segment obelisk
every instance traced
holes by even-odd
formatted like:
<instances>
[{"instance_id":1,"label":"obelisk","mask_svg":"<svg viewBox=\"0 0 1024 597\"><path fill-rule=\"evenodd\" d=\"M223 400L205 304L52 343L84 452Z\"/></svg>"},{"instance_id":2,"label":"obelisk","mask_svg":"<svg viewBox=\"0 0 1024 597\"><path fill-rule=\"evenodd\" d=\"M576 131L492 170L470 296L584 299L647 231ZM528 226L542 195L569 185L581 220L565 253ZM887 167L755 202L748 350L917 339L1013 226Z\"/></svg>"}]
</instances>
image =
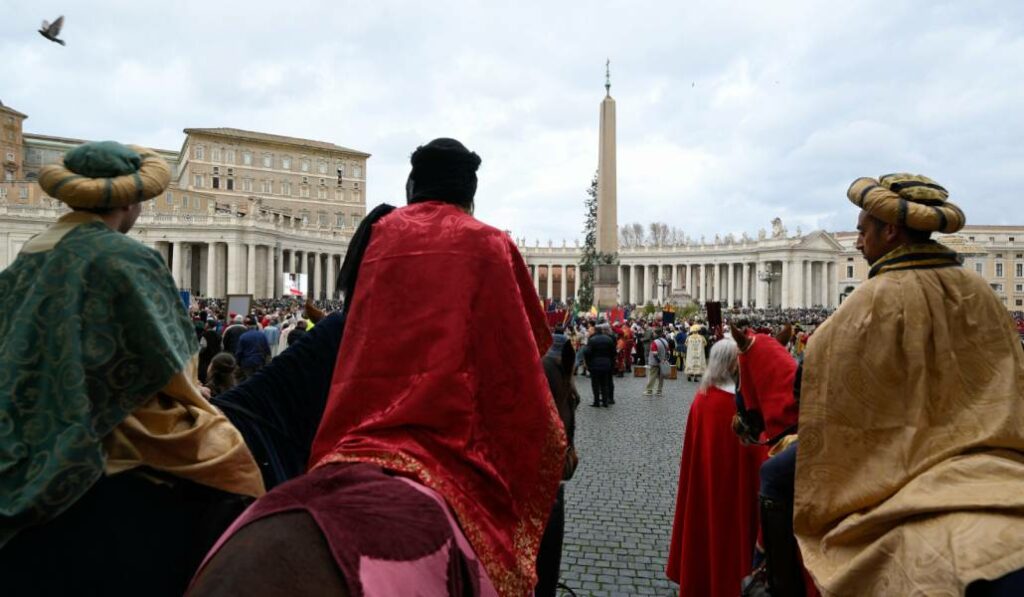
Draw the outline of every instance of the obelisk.
<instances>
[{"instance_id":1,"label":"obelisk","mask_svg":"<svg viewBox=\"0 0 1024 597\"><path fill-rule=\"evenodd\" d=\"M600 263L596 266L594 289L594 301L599 310L611 309L619 303L618 290L619 285L617 203L616 162L616 108L614 99L610 95L610 59L606 64L606 95L600 105L599 144L597 227L596 250L600 257L611 255L614 263Z\"/></svg>"}]
</instances>

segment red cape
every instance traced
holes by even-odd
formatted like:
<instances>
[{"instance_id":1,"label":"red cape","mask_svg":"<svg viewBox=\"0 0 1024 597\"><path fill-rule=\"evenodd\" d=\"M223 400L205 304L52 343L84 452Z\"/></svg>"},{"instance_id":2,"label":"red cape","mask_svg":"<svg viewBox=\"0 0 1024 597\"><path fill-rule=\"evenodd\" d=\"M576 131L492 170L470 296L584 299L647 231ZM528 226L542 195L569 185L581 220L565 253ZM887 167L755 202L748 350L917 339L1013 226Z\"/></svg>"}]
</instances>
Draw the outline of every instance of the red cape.
<instances>
[{"instance_id":1,"label":"red cape","mask_svg":"<svg viewBox=\"0 0 1024 597\"><path fill-rule=\"evenodd\" d=\"M359 272L325 412L311 451L312 466L341 461L367 461L419 480L445 497L496 588L504 595L523 595L533 591L537 550L561 476L566 439L540 361L552 341L529 272L509 235L482 223L452 205L429 201L397 209L376 223Z\"/></svg>"},{"instance_id":2,"label":"red cape","mask_svg":"<svg viewBox=\"0 0 1024 597\"><path fill-rule=\"evenodd\" d=\"M785 348L772 336L761 334L755 334L748 349L739 355L740 375L741 379L740 386L746 409L761 411L765 425L764 439L775 437L798 421L798 406L794 397L794 384L797 365L795 361Z\"/></svg>"},{"instance_id":3,"label":"red cape","mask_svg":"<svg viewBox=\"0 0 1024 597\"><path fill-rule=\"evenodd\" d=\"M734 395L713 387L696 395L687 420L675 514L666 573L670 579L680 584L679 596L709 597L738 595L742 578L751 572L751 560L758 529L758 503L759 469L766 456L766 449L760 446L743 446L731 429L731 420L736 411Z\"/></svg>"}]
</instances>

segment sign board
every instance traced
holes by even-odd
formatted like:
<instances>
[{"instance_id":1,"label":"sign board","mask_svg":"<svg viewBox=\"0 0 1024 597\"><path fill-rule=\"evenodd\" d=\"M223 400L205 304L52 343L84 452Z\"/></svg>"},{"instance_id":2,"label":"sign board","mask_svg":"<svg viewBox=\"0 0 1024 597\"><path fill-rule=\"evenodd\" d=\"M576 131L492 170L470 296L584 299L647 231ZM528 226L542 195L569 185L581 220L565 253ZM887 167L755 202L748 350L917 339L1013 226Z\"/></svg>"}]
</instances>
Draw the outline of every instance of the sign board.
<instances>
[{"instance_id":1,"label":"sign board","mask_svg":"<svg viewBox=\"0 0 1024 597\"><path fill-rule=\"evenodd\" d=\"M227 312L244 316L249 315L253 299L252 295L247 294L243 295L229 294L227 297Z\"/></svg>"}]
</instances>

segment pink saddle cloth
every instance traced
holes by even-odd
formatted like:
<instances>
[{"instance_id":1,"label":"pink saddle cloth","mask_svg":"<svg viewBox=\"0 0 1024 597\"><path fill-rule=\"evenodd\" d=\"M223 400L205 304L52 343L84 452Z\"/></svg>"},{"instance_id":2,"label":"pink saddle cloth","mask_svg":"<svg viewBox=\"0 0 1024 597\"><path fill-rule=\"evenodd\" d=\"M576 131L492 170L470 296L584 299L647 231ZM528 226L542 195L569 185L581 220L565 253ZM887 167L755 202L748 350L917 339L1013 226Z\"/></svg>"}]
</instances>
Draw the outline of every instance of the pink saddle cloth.
<instances>
[{"instance_id":1,"label":"pink saddle cloth","mask_svg":"<svg viewBox=\"0 0 1024 597\"><path fill-rule=\"evenodd\" d=\"M376 465L342 463L323 466L277 487L253 503L225 532L207 555L197 574L232 536L249 523L272 515L299 510L307 512L321 529L350 593L356 597L407 595L436 596L498 596L495 589L443 498L432 490L410 479L391 475Z\"/></svg>"}]
</instances>

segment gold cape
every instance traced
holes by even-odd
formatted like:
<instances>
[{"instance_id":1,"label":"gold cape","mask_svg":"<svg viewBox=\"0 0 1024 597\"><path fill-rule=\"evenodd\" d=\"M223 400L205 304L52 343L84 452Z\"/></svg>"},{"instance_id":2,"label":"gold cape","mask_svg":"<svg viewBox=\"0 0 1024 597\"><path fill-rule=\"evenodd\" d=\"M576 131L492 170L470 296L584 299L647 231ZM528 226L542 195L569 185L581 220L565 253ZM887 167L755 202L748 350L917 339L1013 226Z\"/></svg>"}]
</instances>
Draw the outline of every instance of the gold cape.
<instances>
[{"instance_id":1,"label":"gold cape","mask_svg":"<svg viewBox=\"0 0 1024 597\"><path fill-rule=\"evenodd\" d=\"M960 266L936 268L923 261L920 268L884 269L858 288L812 336L805 355L797 465L794 527L805 563L823 595L963 595L970 581L997 578L1024 566L1024 352L1007 310L982 278ZM909 264L896 250L879 261Z\"/></svg>"}]
</instances>

